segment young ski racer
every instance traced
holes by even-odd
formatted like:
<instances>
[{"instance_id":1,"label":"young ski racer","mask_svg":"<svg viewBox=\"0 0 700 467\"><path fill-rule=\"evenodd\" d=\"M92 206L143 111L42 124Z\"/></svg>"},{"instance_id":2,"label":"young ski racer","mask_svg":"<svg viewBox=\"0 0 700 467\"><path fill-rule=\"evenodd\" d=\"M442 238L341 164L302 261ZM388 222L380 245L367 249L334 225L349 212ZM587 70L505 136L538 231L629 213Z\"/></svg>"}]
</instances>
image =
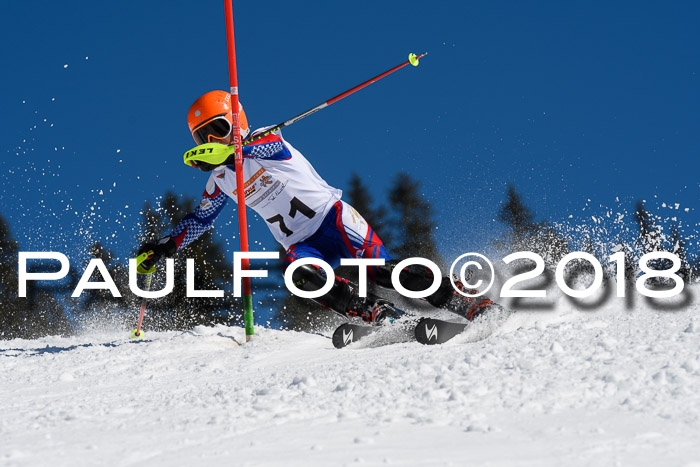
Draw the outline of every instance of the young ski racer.
<instances>
[{"instance_id":1,"label":"young ski racer","mask_svg":"<svg viewBox=\"0 0 700 467\"><path fill-rule=\"evenodd\" d=\"M386 265L368 268L368 275L372 281L385 288L392 288L391 273L398 261L391 258L377 234L354 208L341 199L342 191L327 184L303 155L282 137L280 130L242 147L246 205L256 211L266 222L274 237L286 250L285 267L297 259L310 257L324 260L334 268L340 264L341 258L384 258ZM171 234L155 242L150 241L143 244L137 254L154 251L142 265L145 270L151 269L160 258L173 256L211 228L230 198L237 202L234 156L225 161L212 162L204 156L199 160L190 160L190 164L198 169L211 172L199 206L180 221ZM211 91L198 98L188 110L188 123L192 136L198 145L214 142L229 145L233 144L231 95L223 91ZM389 301L370 294L364 298L359 296L357 285L335 275L335 281L330 291L314 301L344 316L359 317L374 324L397 315ZM448 277L443 277L439 289L426 299L432 306L452 310L471 320L493 303L484 297L467 298L455 291ZM402 285L412 291L425 290L433 284L433 274L426 266L412 265L402 270L399 277ZM327 281L322 269L311 265L303 265L294 271L292 280L299 289L307 291L319 290ZM242 140L263 132L268 128L261 128L251 135L245 113L239 103L238 114ZM466 291L461 282L455 281L459 288Z\"/></svg>"}]
</instances>

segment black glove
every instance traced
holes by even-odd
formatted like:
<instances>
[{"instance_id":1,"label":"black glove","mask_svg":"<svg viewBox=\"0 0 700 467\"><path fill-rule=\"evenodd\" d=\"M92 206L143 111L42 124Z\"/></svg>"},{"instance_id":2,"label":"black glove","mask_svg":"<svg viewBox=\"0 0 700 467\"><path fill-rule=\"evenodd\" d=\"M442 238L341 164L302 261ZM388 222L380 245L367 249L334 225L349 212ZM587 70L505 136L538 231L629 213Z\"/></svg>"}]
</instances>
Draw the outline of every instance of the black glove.
<instances>
[{"instance_id":1,"label":"black glove","mask_svg":"<svg viewBox=\"0 0 700 467\"><path fill-rule=\"evenodd\" d=\"M170 236L166 236L155 242L147 242L142 245L137 252L137 256L141 255L142 253L151 252L147 258L147 259L142 262L138 269L138 273L145 274L149 270L153 268L158 261L163 257L170 257L177 251L177 244Z\"/></svg>"}]
</instances>

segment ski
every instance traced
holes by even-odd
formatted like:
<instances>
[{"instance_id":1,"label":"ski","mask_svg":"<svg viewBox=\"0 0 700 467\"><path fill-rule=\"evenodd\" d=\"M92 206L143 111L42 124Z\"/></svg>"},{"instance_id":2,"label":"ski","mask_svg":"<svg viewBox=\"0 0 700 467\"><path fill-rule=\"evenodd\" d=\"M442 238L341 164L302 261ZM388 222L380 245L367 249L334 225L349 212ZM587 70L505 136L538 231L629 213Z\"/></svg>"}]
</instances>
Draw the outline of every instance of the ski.
<instances>
[{"instance_id":1,"label":"ski","mask_svg":"<svg viewBox=\"0 0 700 467\"><path fill-rule=\"evenodd\" d=\"M515 311L506 308L498 304L494 303L488 307L483 315L479 316L474 321L458 322L432 318L422 318L415 327L414 332L416 340L421 343L427 345L443 344L463 332L467 327L477 325L476 332L470 339L480 340L489 336L505 322Z\"/></svg>"},{"instance_id":2,"label":"ski","mask_svg":"<svg viewBox=\"0 0 700 467\"><path fill-rule=\"evenodd\" d=\"M422 344L429 345L442 344L448 341L465 330L470 323L462 323L454 322L431 318L422 318L415 327L415 334L416 340Z\"/></svg>"},{"instance_id":3,"label":"ski","mask_svg":"<svg viewBox=\"0 0 700 467\"><path fill-rule=\"evenodd\" d=\"M397 320L391 319L387 319L380 324L371 325L363 323L347 322L339 326L334 332L332 337L332 341L335 348L340 349L360 340L365 337L378 331L382 330L386 331L392 329L404 328L408 325L411 329L415 324L417 318L413 318L413 315L400 309L393 307L399 316ZM409 318L408 322L405 318Z\"/></svg>"},{"instance_id":4,"label":"ski","mask_svg":"<svg viewBox=\"0 0 700 467\"><path fill-rule=\"evenodd\" d=\"M340 349L350 344L359 340L375 331L380 326L372 326L364 324L350 323L344 323L335 330L332 337L332 341L335 348Z\"/></svg>"},{"instance_id":5,"label":"ski","mask_svg":"<svg viewBox=\"0 0 700 467\"><path fill-rule=\"evenodd\" d=\"M399 339L405 339L405 334L411 334L411 340L414 338L422 344L428 345L443 344L462 332L475 321L458 322L426 317L421 318L412 313L401 310L394 307L401 317L395 321L390 321L377 325L371 325L363 323L348 322L341 325L333 332L332 340L334 347L340 349L380 331L384 333L393 330L398 335L388 336L385 343L394 343L393 339L400 335ZM488 317L485 322L481 316L478 321L485 324L480 325L485 336L489 334L514 312L497 304L492 304L488 309ZM448 310L444 310L455 314L462 317L459 312Z\"/></svg>"}]
</instances>

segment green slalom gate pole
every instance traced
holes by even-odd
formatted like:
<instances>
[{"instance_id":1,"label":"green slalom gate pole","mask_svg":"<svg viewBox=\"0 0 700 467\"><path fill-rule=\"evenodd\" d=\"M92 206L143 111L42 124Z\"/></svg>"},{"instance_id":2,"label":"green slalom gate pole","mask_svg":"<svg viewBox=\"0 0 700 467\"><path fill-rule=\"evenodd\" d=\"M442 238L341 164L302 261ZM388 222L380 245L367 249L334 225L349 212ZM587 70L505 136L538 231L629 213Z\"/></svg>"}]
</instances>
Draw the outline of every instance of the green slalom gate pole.
<instances>
[{"instance_id":1,"label":"green slalom gate pole","mask_svg":"<svg viewBox=\"0 0 700 467\"><path fill-rule=\"evenodd\" d=\"M231 100L233 127L232 131L235 150L235 162L240 243L240 252L249 252L244 183L242 148L238 113L239 103L234 32L233 21L232 0L225 0L226 29ZM252 302L252 290L250 277L242 277L244 308L244 317L246 342L250 341L254 334L254 318ZM248 258L243 258L241 266L243 271L249 270L250 264Z\"/></svg>"}]
</instances>

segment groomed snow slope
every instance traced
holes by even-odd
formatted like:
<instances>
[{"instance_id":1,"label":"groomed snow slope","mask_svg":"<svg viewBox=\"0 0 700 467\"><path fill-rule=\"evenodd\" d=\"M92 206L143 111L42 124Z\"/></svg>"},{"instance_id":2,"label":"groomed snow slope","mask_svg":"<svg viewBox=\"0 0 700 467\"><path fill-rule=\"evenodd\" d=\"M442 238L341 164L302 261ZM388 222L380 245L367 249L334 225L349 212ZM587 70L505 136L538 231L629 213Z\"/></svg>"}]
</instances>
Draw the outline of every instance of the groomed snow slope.
<instances>
[{"instance_id":1,"label":"groomed snow slope","mask_svg":"<svg viewBox=\"0 0 700 467\"><path fill-rule=\"evenodd\" d=\"M443 346L425 347L411 341L380 347L355 346L338 352L327 337L259 328L253 342L240 346L241 328L199 328L193 333L148 333L145 342L129 342L126 332L28 341L0 341L0 466L69 466L274 465L297 466L334 465L459 465L518 466L567 465L700 466L700 317L695 302L679 311L654 311L641 299L632 311L625 311L621 301L612 300L599 311L575 312L567 301L559 300L556 312L516 315L486 340L473 342L477 329Z\"/></svg>"}]
</instances>

